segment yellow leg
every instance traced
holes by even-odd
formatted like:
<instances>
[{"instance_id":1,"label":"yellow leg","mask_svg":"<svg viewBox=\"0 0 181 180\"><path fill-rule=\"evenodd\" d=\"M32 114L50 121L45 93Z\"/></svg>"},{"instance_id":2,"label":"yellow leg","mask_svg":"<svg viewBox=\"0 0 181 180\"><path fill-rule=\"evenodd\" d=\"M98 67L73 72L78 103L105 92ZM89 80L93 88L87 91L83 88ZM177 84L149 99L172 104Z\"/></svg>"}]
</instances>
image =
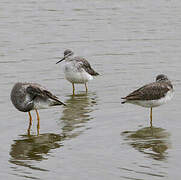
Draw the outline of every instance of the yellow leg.
<instances>
[{"instance_id":1,"label":"yellow leg","mask_svg":"<svg viewBox=\"0 0 181 180\"><path fill-rule=\"evenodd\" d=\"M150 126L152 129L152 108L151 106L150 113Z\"/></svg>"},{"instance_id":2,"label":"yellow leg","mask_svg":"<svg viewBox=\"0 0 181 180\"><path fill-rule=\"evenodd\" d=\"M88 92L88 88L86 83L85 82L86 94Z\"/></svg>"},{"instance_id":3,"label":"yellow leg","mask_svg":"<svg viewBox=\"0 0 181 180\"><path fill-rule=\"evenodd\" d=\"M75 88L74 83L72 83L73 91L73 95L75 95Z\"/></svg>"},{"instance_id":4,"label":"yellow leg","mask_svg":"<svg viewBox=\"0 0 181 180\"><path fill-rule=\"evenodd\" d=\"M37 117L37 122L38 120L37 127L37 133L39 136L40 123L40 117L38 112L37 109L35 109Z\"/></svg>"},{"instance_id":5,"label":"yellow leg","mask_svg":"<svg viewBox=\"0 0 181 180\"><path fill-rule=\"evenodd\" d=\"M28 112L29 116L29 126L27 132L28 130L28 135L30 135L30 131L32 124L32 117L30 111Z\"/></svg>"}]
</instances>

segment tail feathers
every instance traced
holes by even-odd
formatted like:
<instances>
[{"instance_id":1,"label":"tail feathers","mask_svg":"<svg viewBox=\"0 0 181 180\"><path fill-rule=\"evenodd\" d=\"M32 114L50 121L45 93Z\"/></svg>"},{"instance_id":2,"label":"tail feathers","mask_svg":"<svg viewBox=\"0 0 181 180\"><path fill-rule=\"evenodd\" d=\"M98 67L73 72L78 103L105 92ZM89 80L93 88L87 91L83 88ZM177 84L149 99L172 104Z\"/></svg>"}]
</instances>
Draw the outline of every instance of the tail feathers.
<instances>
[{"instance_id":1,"label":"tail feathers","mask_svg":"<svg viewBox=\"0 0 181 180\"><path fill-rule=\"evenodd\" d=\"M121 104L125 104L126 102L126 98L124 97L120 98L125 100L121 102Z\"/></svg>"},{"instance_id":2,"label":"tail feathers","mask_svg":"<svg viewBox=\"0 0 181 180\"><path fill-rule=\"evenodd\" d=\"M59 100L57 99L52 101L51 102L50 106L53 106L62 105L66 106L66 104L65 104Z\"/></svg>"},{"instance_id":3,"label":"tail feathers","mask_svg":"<svg viewBox=\"0 0 181 180\"><path fill-rule=\"evenodd\" d=\"M62 105L67 106L65 104L58 99L58 97L57 97L48 91L44 90L44 94L45 92L47 97L48 96L51 101L50 107L51 106Z\"/></svg>"},{"instance_id":4,"label":"tail feathers","mask_svg":"<svg viewBox=\"0 0 181 180\"><path fill-rule=\"evenodd\" d=\"M93 69L90 67L85 70L91 75L94 76L96 76L100 74L98 73Z\"/></svg>"},{"instance_id":5,"label":"tail feathers","mask_svg":"<svg viewBox=\"0 0 181 180\"><path fill-rule=\"evenodd\" d=\"M101 75L95 71L94 72L93 76L96 76Z\"/></svg>"}]
</instances>

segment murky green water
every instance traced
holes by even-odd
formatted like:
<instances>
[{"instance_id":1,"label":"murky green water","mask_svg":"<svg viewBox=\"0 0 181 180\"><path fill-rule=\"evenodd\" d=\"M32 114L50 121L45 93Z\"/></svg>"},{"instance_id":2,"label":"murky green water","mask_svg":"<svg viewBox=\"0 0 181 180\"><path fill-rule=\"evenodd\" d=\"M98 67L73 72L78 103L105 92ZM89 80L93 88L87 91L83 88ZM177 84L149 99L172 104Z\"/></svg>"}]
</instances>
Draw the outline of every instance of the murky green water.
<instances>
[{"instance_id":1,"label":"murky green water","mask_svg":"<svg viewBox=\"0 0 181 180\"><path fill-rule=\"evenodd\" d=\"M14 180L25 179L38 179L45 180L54 179L69 180L75 178L80 179L113 180L122 179L178 179L180 172L180 139L181 135L180 126L180 113L181 97L180 93L181 83L180 79L181 55L181 16L180 11L181 5L180 1L169 1L165 0L157 1L141 1L137 0L119 1L110 1L102 0L98 1L72 0L65 1L51 0L31 0L27 1L19 0L1 0L0 5L0 103L1 114L0 139L1 144L0 149L0 179ZM9 96L12 86L17 81L37 82L45 86L66 103L67 107L58 107L46 109L40 111L41 124L39 137L36 131L36 116L33 112L34 119L31 136L27 136L28 120L28 114L17 111L10 102ZM121 97L126 95L131 91L146 83L154 81L157 74L166 73L174 85L175 95L172 101L166 105L153 109L153 128L149 129L149 109L127 104L121 105ZM89 94L85 94L83 85L76 85L76 91L77 95L73 97L71 84L65 80L60 65L55 64L66 48L72 49L76 54L87 58L91 64L101 75L89 83Z\"/></svg>"}]
</instances>

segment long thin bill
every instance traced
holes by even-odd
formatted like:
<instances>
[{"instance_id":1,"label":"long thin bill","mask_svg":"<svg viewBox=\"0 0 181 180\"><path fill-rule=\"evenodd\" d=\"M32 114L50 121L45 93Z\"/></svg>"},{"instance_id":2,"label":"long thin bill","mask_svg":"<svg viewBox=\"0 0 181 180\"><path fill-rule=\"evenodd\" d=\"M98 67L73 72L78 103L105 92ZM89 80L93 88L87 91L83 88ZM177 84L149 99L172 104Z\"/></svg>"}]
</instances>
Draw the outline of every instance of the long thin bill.
<instances>
[{"instance_id":1,"label":"long thin bill","mask_svg":"<svg viewBox=\"0 0 181 180\"><path fill-rule=\"evenodd\" d=\"M58 64L59 63L65 59L65 57L62 58L62 59L55 63Z\"/></svg>"}]
</instances>

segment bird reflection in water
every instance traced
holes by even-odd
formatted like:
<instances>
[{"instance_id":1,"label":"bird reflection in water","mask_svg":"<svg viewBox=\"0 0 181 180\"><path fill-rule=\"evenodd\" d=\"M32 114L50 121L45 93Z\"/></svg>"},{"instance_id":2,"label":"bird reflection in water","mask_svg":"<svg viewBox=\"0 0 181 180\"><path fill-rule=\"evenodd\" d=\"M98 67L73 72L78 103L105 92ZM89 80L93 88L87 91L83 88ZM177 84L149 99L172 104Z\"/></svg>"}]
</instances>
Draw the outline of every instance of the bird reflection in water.
<instances>
[{"instance_id":1,"label":"bird reflection in water","mask_svg":"<svg viewBox=\"0 0 181 180\"><path fill-rule=\"evenodd\" d=\"M35 166L35 161L41 161L47 159L52 149L61 148L64 140L76 137L85 129L84 124L92 118L90 114L93 110L93 107L96 103L96 98L95 94L86 94L80 94L75 96L70 96L68 100L66 101L67 105L64 109L62 116L59 122L60 124L62 132L59 134L55 134L51 133L41 134L37 136L35 135L21 135L19 139L13 141L15 142L11 145L10 156L11 156L9 162L19 167L26 167L35 170L44 171L48 171L48 170L41 168ZM34 179L36 179L35 177L31 177L23 168L20 170L14 167L12 167L19 177L19 173L23 173L23 176ZM75 130L78 129L78 131Z\"/></svg>"},{"instance_id":2,"label":"bird reflection in water","mask_svg":"<svg viewBox=\"0 0 181 180\"><path fill-rule=\"evenodd\" d=\"M121 134L125 137L125 141L127 141L129 145L130 145L137 150L145 154L150 155L148 156L156 160L162 160L166 159L167 155L166 150L171 147L169 140L170 133L169 135L169 133L165 131L165 129L155 127L149 128L151 127L144 127L146 128L142 128L136 131L126 131Z\"/></svg>"},{"instance_id":3,"label":"bird reflection in water","mask_svg":"<svg viewBox=\"0 0 181 180\"><path fill-rule=\"evenodd\" d=\"M80 94L73 96L68 96L69 98L65 102L67 106L65 106L60 119L59 124L61 127L63 122L62 132L65 137L66 135L66 138L73 138L77 136L82 133L85 129L85 123L92 119L91 115L90 113L94 110L94 106L98 103L96 102L97 98L95 93L89 93L87 94L83 93L85 94Z\"/></svg>"},{"instance_id":4,"label":"bird reflection in water","mask_svg":"<svg viewBox=\"0 0 181 180\"><path fill-rule=\"evenodd\" d=\"M63 139L65 138L60 135L51 133L45 133L47 134L42 134L38 136L32 135L33 136L26 135L22 135L20 136L21 138L17 140L14 140L14 142L11 146L10 154L11 158L10 158L9 162L15 165L22 167L27 167L31 169L42 171L46 171L48 170L37 167L34 166L32 161L31 160L37 161L41 161L47 159L50 151L52 149L60 148L62 146L61 141L65 140ZM16 172L21 172L19 171L15 169Z\"/></svg>"}]
</instances>

